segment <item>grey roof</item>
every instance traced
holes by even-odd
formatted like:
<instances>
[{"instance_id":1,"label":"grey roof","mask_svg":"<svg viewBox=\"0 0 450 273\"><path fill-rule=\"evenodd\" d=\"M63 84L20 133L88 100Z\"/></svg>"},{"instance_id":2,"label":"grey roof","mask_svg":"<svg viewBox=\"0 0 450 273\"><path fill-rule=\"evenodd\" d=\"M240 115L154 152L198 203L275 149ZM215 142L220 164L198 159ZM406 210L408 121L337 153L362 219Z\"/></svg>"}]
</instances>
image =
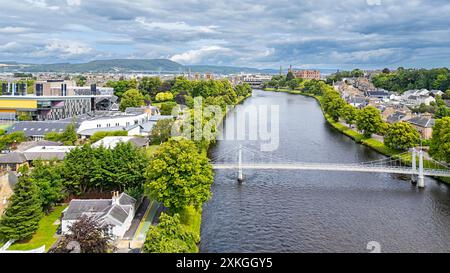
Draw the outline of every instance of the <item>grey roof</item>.
<instances>
[{"instance_id":1,"label":"grey roof","mask_svg":"<svg viewBox=\"0 0 450 273\"><path fill-rule=\"evenodd\" d=\"M119 203L122 205L130 205L135 206L137 201L137 200L125 193L122 193L119 197Z\"/></svg>"},{"instance_id":2,"label":"grey roof","mask_svg":"<svg viewBox=\"0 0 450 273\"><path fill-rule=\"evenodd\" d=\"M137 107L128 107L125 109L125 113L130 114L143 114L145 112L145 108Z\"/></svg>"},{"instance_id":3,"label":"grey roof","mask_svg":"<svg viewBox=\"0 0 450 273\"><path fill-rule=\"evenodd\" d=\"M127 219L129 210L127 211L123 210L125 209L120 206L116 205L115 204L105 216L109 216L123 224L126 220Z\"/></svg>"},{"instance_id":4,"label":"grey roof","mask_svg":"<svg viewBox=\"0 0 450 273\"><path fill-rule=\"evenodd\" d=\"M164 119L173 119L173 116L167 115L154 115L150 117L149 120L150 121L158 121Z\"/></svg>"},{"instance_id":5,"label":"grey roof","mask_svg":"<svg viewBox=\"0 0 450 273\"><path fill-rule=\"evenodd\" d=\"M62 146L62 143L60 142L56 142L44 140L39 140L41 141L29 141L21 143L18 145L17 150L22 151L24 151L37 146Z\"/></svg>"},{"instance_id":6,"label":"grey roof","mask_svg":"<svg viewBox=\"0 0 450 273\"><path fill-rule=\"evenodd\" d=\"M52 132L56 132L60 133L64 131L67 126L71 124L71 122L49 121L23 121L13 124L8 130L8 134L11 133L20 131L24 133L27 137L39 136L43 136L47 133ZM75 127L78 127L78 124L75 123Z\"/></svg>"},{"instance_id":7,"label":"grey roof","mask_svg":"<svg viewBox=\"0 0 450 273\"><path fill-rule=\"evenodd\" d=\"M420 127L429 128L433 127L435 123L435 119L429 117L421 116L417 116L419 117L415 117L408 120L406 121L412 124L416 125Z\"/></svg>"},{"instance_id":8,"label":"grey roof","mask_svg":"<svg viewBox=\"0 0 450 273\"><path fill-rule=\"evenodd\" d=\"M146 122L142 124L141 123L142 129L142 131L146 133L150 133L155 125L156 123L156 121L149 121L147 122Z\"/></svg>"},{"instance_id":9,"label":"grey roof","mask_svg":"<svg viewBox=\"0 0 450 273\"><path fill-rule=\"evenodd\" d=\"M26 152L23 152L25 156L28 161L39 160L49 161L54 160L62 160L65 158L66 154L65 152L54 152L50 153L46 152L30 152L24 151Z\"/></svg>"},{"instance_id":10,"label":"grey roof","mask_svg":"<svg viewBox=\"0 0 450 273\"><path fill-rule=\"evenodd\" d=\"M402 120L406 115L407 114L398 111L393 114L389 115L387 118L387 122L392 123L398 122Z\"/></svg>"},{"instance_id":11,"label":"grey roof","mask_svg":"<svg viewBox=\"0 0 450 273\"><path fill-rule=\"evenodd\" d=\"M137 147L145 147L148 143L148 138L136 137L132 137L134 138L130 139L130 142L136 146Z\"/></svg>"},{"instance_id":12,"label":"grey roof","mask_svg":"<svg viewBox=\"0 0 450 273\"><path fill-rule=\"evenodd\" d=\"M24 154L20 152L13 152L0 156L0 164L20 164L26 162L27 160Z\"/></svg>"},{"instance_id":13,"label":"grey roof","mask_svg":"<svg viewBox=\"0 0 450 273\"><path fill-rule=\"evenodd\" d=\"M85 215L90 215L95 217L103 223L114 225L123 224L126 220L132 211L135 207L137 200L123 192L119 197L117 203L114 203L112 199L88 199L84 200L80 199L73 199L70 203L68 208L64 212L63 220L77 220L80 216Z\"/></svg>"},{"instance_id":14,"label":"grey roof","mask_svg":"<svg viewBox=\"0 0 450 273\"><path fill-rule=\"evenodd\" d=\"M92 214L94 215L100 213L105 213L109 210L112 203L112 199L91 199L87 200L77 199L73 199L64 213L63 220L75 220L84 214Z\"/></svg>"}]
</instances>

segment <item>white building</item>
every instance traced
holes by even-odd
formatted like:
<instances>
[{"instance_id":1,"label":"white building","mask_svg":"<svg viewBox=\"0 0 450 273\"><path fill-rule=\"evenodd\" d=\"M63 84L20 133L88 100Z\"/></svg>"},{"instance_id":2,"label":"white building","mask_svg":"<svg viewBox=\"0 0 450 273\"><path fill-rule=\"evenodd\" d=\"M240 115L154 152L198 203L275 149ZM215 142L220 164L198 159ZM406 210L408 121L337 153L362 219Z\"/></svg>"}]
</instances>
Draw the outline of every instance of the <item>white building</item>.
<instances>
[{"instance_id":1,"label":"white building","mask_svg":"<svg viewBox=\"0 0 450 273\"><path fill-rule=\"evenodd\" d=\"M91 137L95 132L104 131L110 132L113 131L128 131L128 136L141 135L142 124L146 123L150 120L151 113L143 110L139 113L124 113L120 112L114 113L108 113L104 115L87 118L81 121L79 126L77 130L77 134L81 135L82 138Z\"/></svg>"},{"instance_id":2,"label":"white building","mask_svg":"<svg viewBox=\"0 0 450 273\"><path fill-rule=\"evenodd\" d=\"M94 217L101 225L108 226L110 234L119 239L123 237L126 231L130 228L133 217L134 218L137 200L133 198L125 193L119 195L117 191L111 199L89 199L83 200L73 199L68 206L63 212L63 216L61 226L63 235L69 233L69 227L79 219L80 217L85 215L90 217Z\"/></svg>"}]
</instances>

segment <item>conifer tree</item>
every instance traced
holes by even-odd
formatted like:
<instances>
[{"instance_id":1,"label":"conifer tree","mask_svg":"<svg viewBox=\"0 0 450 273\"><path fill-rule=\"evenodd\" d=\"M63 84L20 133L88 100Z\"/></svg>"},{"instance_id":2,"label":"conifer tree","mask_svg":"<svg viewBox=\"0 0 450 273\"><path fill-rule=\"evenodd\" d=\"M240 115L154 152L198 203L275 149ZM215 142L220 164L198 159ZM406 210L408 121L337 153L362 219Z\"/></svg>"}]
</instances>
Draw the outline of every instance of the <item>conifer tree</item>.
<instances>
[{"instance_id":1,"label":"conifer tree","mask_svg":"<svg viewBox=\"0 0 450 273\"><path fill-rule=\"evenodd\" d=\"M25 174L22 174L19 178L14 190L14 192L10 199L10 202L3 215L0 221L0 236L9 239L20 240L30 238L35 233L38 228L39 221L42 215L42 210L38 186Z\"/></svg>"}]
</instances>

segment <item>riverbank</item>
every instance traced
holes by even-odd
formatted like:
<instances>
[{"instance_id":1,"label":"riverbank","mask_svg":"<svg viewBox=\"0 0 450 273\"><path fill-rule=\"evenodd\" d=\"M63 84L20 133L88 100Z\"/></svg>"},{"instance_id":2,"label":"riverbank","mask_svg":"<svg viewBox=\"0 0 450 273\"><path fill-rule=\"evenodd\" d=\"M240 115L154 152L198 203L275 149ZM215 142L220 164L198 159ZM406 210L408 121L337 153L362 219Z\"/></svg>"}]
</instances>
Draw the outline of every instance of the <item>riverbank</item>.
<instances>
[{"instance_id":1,"label":"riverbank","mask_svg":"<svg viewBox=\"0 0 450 273\"><path fill-rule=\"evenodd\" d=\"M186 227L197 235L200 240L198 243L200 246L201 236L202 211L202 209L196 209L190 206L180 212L181 223L186 226ZM234 107L244 102L248 98L252 96L252 92L246 96L238 98L238 99ZM227 110L219 123L222 123L225 119L231 110L231 108L227 108ZM212 146L210 142L207 148L203 149L202 153L208 154L208 152ZM197 251L200 252L200 247Z\"/></svg>"},{"instance_id":2,"label":"riverbank","mask_svg":"<svg viewBox=\"0 0 450 273\"><path fill-rule=\"evenodd\" d=\"M401 156L397 155L403 152L401 151L395 150L388 147L382 142L374 138L365 138L363 135L351 128L333 120L328 114L326 114L322 106L322 98L323 97L303 92L299 90L293 90L282 88L277 90L273 88L267 88L263 91L282 92L291 94L295 94L315 98L320 107L325 118L330 125L338 131L354 140L355 142L366 146L386 156L400 159L404 164L408 165L412 165L412 155L408 154L405 154ZM450 178L442 177L433 177L437 180L446 184L450 185ZM431 161L424 159L424 167L430 166L432 164Z\"/></svg>"}]
</instances>

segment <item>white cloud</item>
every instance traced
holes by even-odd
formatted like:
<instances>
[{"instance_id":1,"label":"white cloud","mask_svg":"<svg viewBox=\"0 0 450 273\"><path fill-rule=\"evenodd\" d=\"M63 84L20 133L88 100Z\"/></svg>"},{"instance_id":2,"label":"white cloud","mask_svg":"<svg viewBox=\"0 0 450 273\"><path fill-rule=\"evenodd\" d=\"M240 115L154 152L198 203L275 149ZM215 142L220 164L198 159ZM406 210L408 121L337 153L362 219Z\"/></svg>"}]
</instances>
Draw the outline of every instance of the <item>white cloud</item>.
<instances>
[{"instance_id":1,"label":"white cloud","mask_svg":"<svg viewBox=\"0 0 450 273\"><path fill-rule=\"evenodd\" d=\"M206 46L199 49L191 50L188 51L180 54L176 54L169 58L173 61L178 62L185 64L189 64L198 63L205 59L206 57L217 54L218 53L223 53L230 52L230 50L226 48L219 46Z\"/></svg>"},{"instance_id":2,"label":"white cloud","mask_svg":"<svg viewBox=\"0 0 450 273\"><path fill-rule=\"evenodd\" d=\"M191 31L205 33L212 33L216 32L215 30L216 26L193 26L189 25L184 22L148 22L146 18L142 17L138 17L134 20L139 23L145 28L151 30L158 29L170 31Z\"/></svg>"},{"instance_id":3,"label":"white cloud","mask_svg":"<svg viewBox=\"0 0 450 273\"><path fill-rule=\"evenodd\" d=\"M81 4L81 0L68 0L66 1L69 6L80 6Z\"/></svg>"},{"instance_id":4,"label":"white cloud","mask_svg":"<svg viewBox=\"0 0 450 273\"><path fill-rule=\"evenodd\" d=\"M20 27L16 27L9 26L1 28L0 29L0 33L5 34L14 34L26 32L28 29L29 28Z\"/></svg>"},{"instance_id":5,"label":"white cloud","mask_svg":"<svg viewBox=\"0 0 450 273\"><path fill-rule=\"evenodd\" d=\"M378 6L382 4L382 1L380 0L366 0L366 1L369 6L373 6L377 5Z\"/></svg>"},{"instance_id":6,"label":"white cloud","mask_svg":"<svg viewBox=\"0 0 450 273\"><path fill-rule=\"evenodd\" d=\"M87 45L83 43L75 41L63 40L52 40L46 44L43 49L33 52L33 55L37 57L52 56L56 56L63 59L72 58L78 56L82 56L88 54L93 53L93 49Z\"/></svg>"},{"instance_id":7,"label":"white cloud","mask_svg":"<svg viewBox=\"0 0 450 273\"><path fill-rule=\"evenodd\" d=\"M48 4L46 0L27 0L25 1L32 5L39 8L43 8L53 10L58 10L59 8L58 6L50 5L52 6L48 5Z\"/></svg>"}]
</instances>

